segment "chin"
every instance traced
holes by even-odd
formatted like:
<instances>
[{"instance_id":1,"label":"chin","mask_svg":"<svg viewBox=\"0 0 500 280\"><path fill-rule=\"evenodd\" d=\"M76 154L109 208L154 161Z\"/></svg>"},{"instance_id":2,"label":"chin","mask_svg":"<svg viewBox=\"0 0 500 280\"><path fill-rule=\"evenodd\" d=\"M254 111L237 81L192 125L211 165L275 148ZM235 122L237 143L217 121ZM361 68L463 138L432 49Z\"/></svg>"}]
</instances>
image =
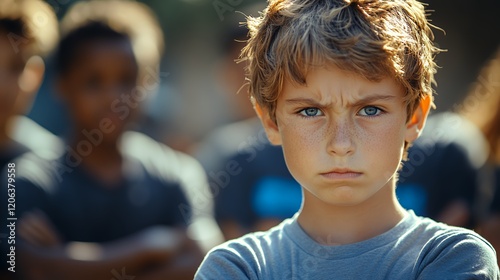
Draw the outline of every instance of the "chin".
<instances>
[{"instance_id":1,"label":"chin","mask_svg":"<svg viewBox=\"0 0 500 280\"><path fill-rule=\"evenodd\" d=\"M367 198L364 194L359 193L359 189L353 187L345 186L340 187L336 187L332 189L323 190L314 192L314 196L325 203L334 206L355 206L359 204L364 202Z\"/></svg>"}]
</instances>

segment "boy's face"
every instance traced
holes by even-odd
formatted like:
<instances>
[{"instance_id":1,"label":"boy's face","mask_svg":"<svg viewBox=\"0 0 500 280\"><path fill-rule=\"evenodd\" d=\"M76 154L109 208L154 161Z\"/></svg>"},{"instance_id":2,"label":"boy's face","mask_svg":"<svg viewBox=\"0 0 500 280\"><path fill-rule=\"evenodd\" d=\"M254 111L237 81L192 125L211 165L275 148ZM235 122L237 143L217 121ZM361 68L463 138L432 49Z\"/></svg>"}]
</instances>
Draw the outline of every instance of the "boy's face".
<instances>
[{"instance_id":1,"label":"boy's face","mask_svg":"<svg viewBox=\"0 0 500 280\"><path fill-rule=\"evenodd\" d=\"M18 80L23 71L25 63L22 54L24 50L22 46L14 47L9 40L7 33L0 31L0 123L3 124L15 113L15 106L16 99L20 90Z\"/></svg>"},{"instance_id":2,"label":"boy's face","mask_svg":"<svg viewBox=\"0 0 500 280\"><path fill-rule=\"evenodd\" d=\"M138 70L133 51L129 43L124 40L116 40L112 41L102 41L87 43L81 46L71 67L67 73L63 73L59 80L59 88L69 107L77 128L88 130L101 129L104 141L116 141L123 131L134 110L138 105L130 96L136 85Z\"/></svg>"},{"instance_id":3,"label":"boy's face","mask_svg":"<svg viewBox=\"0 0 500 280\"><path fill-rule=\"evenodd\" d=\"M287 165L294 178L303 186L306 197L311 194L322 201L332 205L356 205L368 200L385 186L394 185L394 176L402 158L405 140L410 142L417 138L427 113L418 108L414 118L408 122L403 90L394 80L387 78L377 82L372 82L354 74L332 67L328 68L318 68L310 72L307 78L307 86L298 86L286 81L277 103L276 112L277 125L271 120L266 112L262 113L263 122L271 142L282 145Z\"/></svg>"}]
</instances>

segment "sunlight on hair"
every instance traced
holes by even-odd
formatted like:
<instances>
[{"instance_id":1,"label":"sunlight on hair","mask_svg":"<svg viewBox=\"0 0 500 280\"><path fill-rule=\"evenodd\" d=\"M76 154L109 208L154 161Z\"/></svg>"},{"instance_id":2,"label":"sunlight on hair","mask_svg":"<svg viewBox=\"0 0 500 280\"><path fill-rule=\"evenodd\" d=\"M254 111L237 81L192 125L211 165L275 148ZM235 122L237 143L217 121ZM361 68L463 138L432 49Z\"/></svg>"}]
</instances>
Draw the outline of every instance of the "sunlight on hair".
<instances>
[{"instance_id":1,"label":"sunlight on hair","mask_svg":"<svg viewBox=\"0 0 500 280\"><path fill-rule=\"evenodd\" d=\"M63 34L66 34L76 27L81 26L85 23L91 21L101 21L107 24L116 31L124 33L130 36L135 54L139 63L144 67L152 67L157 68L164 49L163 34L155 15L147 6L141 3L133 1L121 1L117 0L103 1L94 0L92 1L79 2L72 6L61 22L61 30Z\"/></svg>"},{"instance_id":2,"label":"sunlight on hair","mask_svg":"<svg viewBox=\"0 0 500 280\"><path fill-rule=\"evenodd\" d=\"M409 118L421 99L433 93L432 86L436 69L434 57L440 50L433 45L432 41L434 36L426 19L426 14L423 4L415 0L403 1L371 1L367 0L347 1L342 0L328 1L321 5L316 5L314 1L271 0L268 7L263 11L260 17L248 17L247 25L250 31L250 38L241 55L241 61L248 61L247 76L250 93L260 105L267 108L274 120L275 105L286 79L304 86L307 74L312 68L333 65L341 69L353 72L372 81L377 81L388 76L393 77L405 90L408 116Z\"/></svg>"}]
</instances>

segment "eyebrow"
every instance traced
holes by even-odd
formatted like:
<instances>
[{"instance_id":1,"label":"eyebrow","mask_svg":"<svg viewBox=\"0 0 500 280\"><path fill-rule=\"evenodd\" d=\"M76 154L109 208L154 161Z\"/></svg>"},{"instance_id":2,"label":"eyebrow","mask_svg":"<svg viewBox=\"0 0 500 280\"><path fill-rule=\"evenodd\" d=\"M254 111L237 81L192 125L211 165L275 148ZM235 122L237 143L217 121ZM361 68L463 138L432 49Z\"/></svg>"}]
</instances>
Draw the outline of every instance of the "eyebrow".
<instances>
[{"instance_id":1,"label":"eyebrow","mask_svg":"<svg viewBox=\"0 0 500 280\"><path fill-rule=\"evenodd\" d=\"M353 103L349 105L352 106L357 106L378 101L383 101L390 100L396 98L396 96L392 95L372 95L367 97L365 97L357 100ZM311 98L292 98L290 99L285 100L286 103L290 103L292 104L296 103L305 104L309 104L313 106L321 107L325 107L331 104L323 104Z\"/></svg>"}]
</instances>

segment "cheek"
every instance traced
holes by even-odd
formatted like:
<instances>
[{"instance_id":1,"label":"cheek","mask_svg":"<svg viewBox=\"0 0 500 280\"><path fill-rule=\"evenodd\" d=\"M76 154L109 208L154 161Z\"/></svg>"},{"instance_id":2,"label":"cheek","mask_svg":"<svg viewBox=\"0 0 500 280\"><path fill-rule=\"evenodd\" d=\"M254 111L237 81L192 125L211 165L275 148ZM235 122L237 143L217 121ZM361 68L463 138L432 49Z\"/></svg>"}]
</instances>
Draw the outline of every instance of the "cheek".
<instances>
[{"instance_id":1,"label":"cheek","mask_svg":"<svg viewBox=\"0 0 500 280\"><path fill-rule=\"evenodd\" d=\"M395 146L402 146L404 142L405 131L405 127L403 119L398 118L394 117L387 117L387 118L380 120L376 125L370 124L363 125L362 123L358 125L358 129L359 139L366 139L367 141L371 141L373 146L379 146L389 148L395 148Z\"/></svg>"},{"instance_id":2,"label":"cheek","mask_svg":"<svg viewBox=\"0 0 500 280\"><path fill-rule=\"evenodd\" d=\"M18 81L17 77L11 77L9 78L0 76L0 100L3 104L2 105L7 103L12 104L13 104L18 93L20 89L19 88ZM0 71L4 71L1 68Z\"/></svg>"},{"instance_id":3,"label":"cheek","mask_svg":"<svg viewBox=\"0 0 500 280\"><path fill-rule=\"evenodd\" d=\"M309 168L318 161L319 152L323 151L321 143L326 137L322 131L316 128L314 124L302 125L296 121L294 125L284 126L280 126L280 132L285 159L288 167L292 175L297 178Z\"/></svg>"},{"instance_id":4,"label":"cheek","mask_svg":"<svg viewBox=\"0 0 500 280\"><path fill-rule=\"evenodd\" d=\"M286 122L281 122L279 128L282 141L284 147L289 153L298 154L303 154L317 145L313 145L318 142L319 139L321 139L317 130L315 131L310 123L303 124L299 121L293 122L290 120Z\"/></svg>"},{"instance_id":5,"label":"cheek","mask_svg":"<svg viewBox=\"0 0 500 280\"><path fill-rule=\"evenodd\" d=\"M360 134L358 139L362 142L361 146L364 147L359 151L364 154L367 159L374 168L379 168L379 172L383 173L392 174L398 167L402 157L402 152L404 144L404 126L402 123L394 121L389 121L381 125L376 127L376 129L367 130L363 130Z\"/></svg>"}]
</instances>

